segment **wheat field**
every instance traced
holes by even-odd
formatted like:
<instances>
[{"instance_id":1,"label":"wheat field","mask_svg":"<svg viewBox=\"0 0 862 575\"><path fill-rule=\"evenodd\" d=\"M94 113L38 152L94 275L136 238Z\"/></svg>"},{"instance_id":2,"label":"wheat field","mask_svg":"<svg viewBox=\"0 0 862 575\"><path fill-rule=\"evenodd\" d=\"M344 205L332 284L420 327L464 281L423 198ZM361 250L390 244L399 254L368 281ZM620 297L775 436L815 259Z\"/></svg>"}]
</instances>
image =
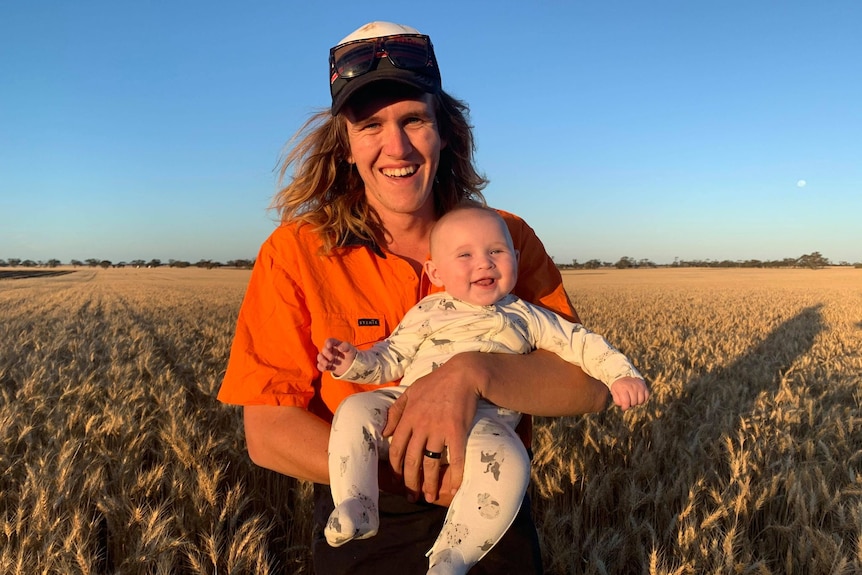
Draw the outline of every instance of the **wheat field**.
<instances>
[{"instance_id":1,"label":"wheat field","mask_svg":"<svg viewBox=\"0 0 862 575\"><path fill-rule=\"evenodd\" d=\"M818 270L610 270L563 272L566 285L584 322L627 353L648 379L653 395L646 406L624 413L613 407L597 415L536 421L532 494L548 574L779 574L862 574L862 269ZM309 574L310 486L252 466L245 454L239 409L215 401L248 272L222 269L131 269L81 270L51 277L0 280L0 574L74 573L137 574Z\"/></svg>"}]
</instances>

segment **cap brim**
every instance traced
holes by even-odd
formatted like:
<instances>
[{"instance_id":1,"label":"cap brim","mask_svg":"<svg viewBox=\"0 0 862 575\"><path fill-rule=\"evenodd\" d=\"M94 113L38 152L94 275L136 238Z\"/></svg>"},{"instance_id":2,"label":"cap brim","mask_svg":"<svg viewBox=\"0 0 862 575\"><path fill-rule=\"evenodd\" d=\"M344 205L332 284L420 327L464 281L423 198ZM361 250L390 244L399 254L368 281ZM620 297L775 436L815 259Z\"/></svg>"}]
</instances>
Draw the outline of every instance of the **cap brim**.
<instances>
[{"instance_id":1,"label":"cap brim","mask_svg":"<svg viewBox=\"0 0 862 575\"><path fill-rule=\"evenodd\" d=\"M427 93L436 93L439 89L435 81L413 71L400 69L394 68L377 69L349 80L335 80L346 82L333 98L331 112L333 116L337 115L353 95L360 90L377 82L393 82L405 85Z\"/></svg>"}]
</instances>

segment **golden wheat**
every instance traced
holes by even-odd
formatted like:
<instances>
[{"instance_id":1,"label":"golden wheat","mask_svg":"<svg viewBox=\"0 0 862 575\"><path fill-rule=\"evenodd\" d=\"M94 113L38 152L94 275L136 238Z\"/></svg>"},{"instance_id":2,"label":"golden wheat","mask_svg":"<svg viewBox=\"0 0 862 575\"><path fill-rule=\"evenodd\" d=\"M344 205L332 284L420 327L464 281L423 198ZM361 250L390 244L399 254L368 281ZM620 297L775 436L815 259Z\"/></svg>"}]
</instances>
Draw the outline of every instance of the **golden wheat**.
<instances>
[{"instance_id":1,"label":"golden wheat","mask_svg":"<svg viewBox=\"0 0 862 575\"><path fill-rule=\"evenodd\" d=\"M862 274L859 270L660 270L566 272L565 281L583 321L632 357L650 382L653 396L646 406L624 413L615 408L590 416L537 420L532 495L548 573L646 573L659 575L714 573L861 573L862 569ZM189 573L309 573L311 486L255 467L245 454L240 412L213 399L225 370L235 319L249 273L235 270L87 269L59 277L0 280L0 573Z\"/></svg>"}]
</instances>

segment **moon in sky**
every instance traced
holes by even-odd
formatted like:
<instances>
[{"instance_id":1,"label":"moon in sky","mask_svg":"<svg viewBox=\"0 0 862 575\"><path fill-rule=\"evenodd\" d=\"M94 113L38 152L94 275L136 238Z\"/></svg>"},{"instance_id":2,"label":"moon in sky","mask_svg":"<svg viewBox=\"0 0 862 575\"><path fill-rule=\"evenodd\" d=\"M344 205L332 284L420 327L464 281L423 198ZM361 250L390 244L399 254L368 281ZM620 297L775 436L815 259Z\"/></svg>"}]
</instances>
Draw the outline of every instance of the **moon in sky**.
<instances>
[{"instance_id":1,"label":"moon in sky","mask_svg":"<svg viewBox=\"0 0 862 575\"><path fill-rule=\"evenodd\" d=\"M806 180L802 179L801 179L796 182L797 187L802 188L806 186L807 184Z\"/></svg>"}]
</instances>

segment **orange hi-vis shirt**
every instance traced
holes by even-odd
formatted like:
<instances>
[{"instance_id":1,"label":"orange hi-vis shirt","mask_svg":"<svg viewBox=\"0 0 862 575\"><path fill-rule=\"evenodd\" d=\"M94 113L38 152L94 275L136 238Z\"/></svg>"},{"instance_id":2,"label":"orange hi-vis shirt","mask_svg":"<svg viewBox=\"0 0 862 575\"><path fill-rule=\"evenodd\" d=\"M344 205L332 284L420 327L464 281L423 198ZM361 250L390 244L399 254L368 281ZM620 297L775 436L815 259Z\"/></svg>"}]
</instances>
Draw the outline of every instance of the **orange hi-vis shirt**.
<instances>
[{"instance_id":1,"label":"orange hi-vis shirt","mask_svg":"<svg viewBox=\"0 0 862 575\"><path fill-rule=\"evenodd\" d=\"M439 291L424 274L418 275L407 261L391 253L384 253L372 245L358 245L336 249L333 255L322 255L320 237L306 224L294 222L280 225L261 246L241 308L226 374L218 395L220 401L230 404L296 406L309 410L330 423L338 404L348 395L381 387L335 380L328 372L322 374L316 367L318 350L327 338L334 337L364 348L387 337L411 307L428 294ZM533 230L521 219L511 214L500 211L510 230L515 247L519 252L519 279L512 292L525 300L550 309L573 321L578 319L563 287L561 275Z\"/></svg>"}]
</instances>

